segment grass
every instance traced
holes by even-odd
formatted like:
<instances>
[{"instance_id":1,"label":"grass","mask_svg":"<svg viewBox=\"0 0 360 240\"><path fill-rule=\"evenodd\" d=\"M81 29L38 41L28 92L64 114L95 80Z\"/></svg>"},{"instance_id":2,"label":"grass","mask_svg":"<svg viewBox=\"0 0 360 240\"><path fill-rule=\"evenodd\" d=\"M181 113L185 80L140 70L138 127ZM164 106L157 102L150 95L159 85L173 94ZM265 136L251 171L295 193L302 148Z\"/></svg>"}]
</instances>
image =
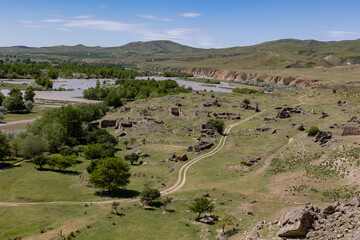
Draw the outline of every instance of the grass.
<instances>
[{"instance_id":1,"label":"grass","mask_svg":"<svg viewBox=\"0 0 360 240\"><path fill-rule=\"evenodd\" d=\"M221 216L228 212L236 216L239 232L233 238L241 236L258 222L263 220L274 221L281 217L281 212L295 207L294 202L305 203L310 202L321 206L334 200L346 200L359 192L358 187L345 183L351 180L351 175L347 172L356 166L360 149L354 138L341 137L341 129L329 129L333 123L343 123L358 113L358 102L356 94L340 93L329 95L327 90L310 89L294 92L282 91L272 94L251 94L245 95L252 102L259 102L259 107L262 112L255 118L233 128L223 149L217 154L194 164L187 173L187 181L183 188L170 196L175 200L168 206L175 212L165 212L163 208L155 208L147 211L138 203L121 203L120 216L110 214L111 204L83 206L79 205L75 206L47 205L0 208L0 222L6 222L8 228L0 237L5 239L19 235L36 239L53 239L62 228L67 237L72 230L77 239L114 239L121 235L126 239L205 239L215 238L217 226L206 226L194 222L195 215L187 210L192 200L205 194L209 195L215 206L214 213ZM107 129L116 136L122 132L126 132L126 136L120 138L118 157L122 157L127 154L139 151L150 154L150 158L139 158L144 164L131 166L132 175L127 189L133 191L141 191L146 183L150 182L152 186L161 190L170 187L177 179L177 171L184 164L165 161L173 154L181 155L186 153L191 160L198 155L193 152L187 152L187 147L195 145L200 134L199 129L209 118L208 112L229 112L239 114L244 119L255 114L255 110L245 110L239 107L244 97L235 93L212 93L196 94L196 92L146 100L140 100L128 104L132 110L127 112L115 111L104 118L109 119L121 119L139 122L132 127L121 130L111 128ZM85 169L89 161L81 159L83 162L72 169L76 174L64 174L57 172L36 170L33 164L27 163L0 173L0 201L13 202L64 201L98 201L110 198L97 196L96 189L87 186ZM332 131L337 140L323 147L313 142L313 138L296 129L301 123L307 128L315 124L320 130ZM277 107L293 106L299 104L306 114L292 114L292 118L269 120L277 115ZM254 157L260 156L262 160L254 166L250 168L241 163L249 156ZM181 103L184 116L172 116L166 107L175 107L177 103ZM202 103L215 101L216 97L222 106L205 108ZM137 140L126 150L123 141L133 137ZM148 118L163 120L163 124L143 120L145 112ZM337 99L348 100L350 104L337 106ZM219 135L215 138L203 138L203 140L219 142ZM329 118L319 119L322 112L328 112ZM270 131L260 132L255 128L270 128ZM24 228L16 230L23 217ZM228 125L236 121L225 119L225 124ZM52 229L40 234L40 228ZM270 162L270 167L261 168ZM310 114L312 107L316 114ZM273 129L278 131L272 135Z\"/></svg>"}]
</instances>

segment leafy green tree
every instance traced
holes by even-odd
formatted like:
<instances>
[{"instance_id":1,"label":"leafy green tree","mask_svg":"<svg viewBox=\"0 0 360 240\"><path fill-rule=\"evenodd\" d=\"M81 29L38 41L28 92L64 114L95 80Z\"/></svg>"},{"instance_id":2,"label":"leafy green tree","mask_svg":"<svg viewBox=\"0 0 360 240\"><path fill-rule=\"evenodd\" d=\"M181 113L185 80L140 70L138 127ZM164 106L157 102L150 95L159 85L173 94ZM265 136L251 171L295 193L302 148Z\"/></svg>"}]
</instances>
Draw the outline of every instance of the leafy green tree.
<instances>
[{"instance_id":1,"label":"leafy green tree","mask_svg":"<svg viewBox=\"0 0 360 240\"><path fill-rule=\"evenodd\" d=\"M4 121L4 117L5 118L3 113L1 111L0 113L0 123L3 119Z\"/></svg>"},{"instance_id":2,"label":"leafy green tree","mask_svg":"<svg viewBox=\"0 0 360 240\"><path fill-rule=\"evenodd\" d=\"M47 151L48 151L48 145L47 141L40 136L38 135L28 135L20 141L20 144L19 155L24 157L25 158L31 158Z\"/></svg>"},{"instance_id":3,"label":"leafy green tree","mask_svg":"<svg viewBox=\"0 0 360 240\"><path fill-rule=\"evenodd\" d=\"M5 157L6 156L10 154L10 147L9 142L5 133L2 133L0 130L0 161L3 161Z\"/></svg>"},{"instance_id":4,"label":"leafy green tree","mask_svg":"<svg viewBox=\"0 0 360 240\"><path fill-rule=\"evenodd\" d=\"M119 215L118 208L120 204L119 202L114 201L112 204L112 213L115 209L116 214Z\"/></svg>"},{"instance_id":5,"label":"leafy green tree","mask_svg":"<svg viewBox=\"0 0 360 240\"><path fill-rule=\"evenodd\" d=\"M103 148L98 144L88 144L84 149L84 154L85 158L90 160L94 159L98 159L103 158L105 157L105 153Z\"/></svg>"},{"instance_id":6,"label":"leafy green tree","mask_svg":"<svg viewBox=\"0 0 360 240\"><path fill-rule=\"evenodd\" d=\"M119 158L104 158L101 162L90 175L89 181L97 187L103 189L110 191L115 191L129 184L130 173L129 171L130 169L128 164Z\"/></svg>"},{"instance_id":7,"label":"leafy green tree","mask_svg":"<svg viewBox=\"0 0 360 240\"><path fill-rule=\"evenodd\" d=\"M134 162L137 162L140 156L139 155L135 153L130 153L132 154L125 155L124 159L127 161L131 161L130 162L132 166Z\"/></svg>"},{"instance_id":8,"label":"leafy green tree","mask_svg":"<svg viewBox=\"0 0 360 240\"><path fill-rule=\"evenodd\" d=\"M167 211L167 206L171 203L173 199L171 197L165 196L167 197L162 200L162 205L164 206L164 210Z\"/></svg>"},{"instance_id":9,"label":"leafy green tree","mask_svg":"<svg viewBox=\"0 0 360 240\"><path fill-rule=\"evenodd\" d=\"M74 153L73 155L63 156L61 154L59 158L57 158L56 165L60 171L64 171L69 168L75 165L76 165L77 161L77 157Z\"/></svg>"},{"instance_id":10,"label":"leafy green tree","mask_svg":"<svg viewBox=\"0 0 360 240\"><path fill-rule=\"evenodd\" d=\"M209 121L216 129L220 134L222 134L224 130L225 126L225 125L224 121L220 120L209 119Z\"/></svg>"},{"instance_id":11,"label":"leafy green tree","mask_svg":"<svg viewBox=\"0 0 360 240\"><path fill-rule=\"evenodd\" d=\"M57 79L59 74L57 70L51 67L52 68L49 68L47 72L47 76L52 79Z\"/></svg>"},{"instance_id":12,"label":"leafy green tree","mask_svg":"<svg viewBox=\"0 0 360 240\"><path fill-rule=\"evenodd\" d=\"M86 167L88 173L91 174L95 169L101 162L101 160L99 159L95 159L91 160L89 165L87 167L87 169Z\"/></svg>"},{"instance_id":13,"label":"leafy green tree","mask_svg":"<svg viewBox=\"0 0 360 240\"><path fill-rule=\"evenodd\" d=\"M46 165L48 162L48 158L43 154L36 156L33 158L33 163L38 166L39 166L40 169L42 169L44 165Z\"/></svg>"},{"instance_id":14,"label":"leafy green tree","mask_svg":"<svg viewBox=\"0 0 360 240\"><path fill-rule=\"evenodd\" d=\"M140 201L142 203L145 205L150 205L156 200L161 197L161 194L159 190L157 189L151 188L150 186L146 185L143 191L141 192Z\"/></svg>"},{"instance_id":15,"label":"leafy green tree","mask_svg":"<svg viewBox=\"0 0 360 240\"><path fill-rule=\"evenodd\" d=\"M129 142L128 140L124 140L123 142L127 150Z\"/></svg>"},{"instance_id":16,"label":"leafy green tree","mask_svg":"<svg viewBox=\"0 0 360 240\"><path fill-rule=\"evenodd\" d=\"M21 91L19 89L13 88L15 89L11 89L8 97L6 97L2 103L2 104L7 110L11 112L20 111L24 110L25 108Z\"/></svg>"},{"instance_id":17,"label":"leafy green tree","mask_svg":"<svg viewBox=\"0 0 360 240\"><path fill-rule=\"evenodd\" d=\"M248 105L250 104L250 100L248 99L243 99L242 103L245 105L245 109L248 109Z\"/></svg>"},{"instance_id":18,"label":"leafy green tree","mask_svg":"<svg viewBox=\"0 0 360 240\"><path fill-rule=\"evenodd\" d=\"M34 102L35 93L31 87L28 87L25 92L24 99L25 101L29 101Z\"/></svg>"},{"instance_id":19,"label":"leafy green tree","mask_svg":"<svg viewBox=\"0 0 360 240\"><path fill-rule=\"evenodd\" d=\"M200 197L202 198L196 199L195 199L193 203L189 208L189 210L195 213L198 213L198 215L196 219L200 219L201 214L205 212L212 212L214 208L214 206L212 202L204 196Z\"/></svg>"},{"instance_id":20,"label":"leafy green tree","mask_svg":"<svg viewBox=\"0 0 360 240\"><path fill-rule=\"evenodd\" d=\"M306 132L307 132L309 136L314 136L321 131L319 129L317 126L312 126L310 127L309 128Z\"/></svg>"},{"instance_id":21,"label":"leafy green tree","mask_svg":"<svg viewBox=\"0 0 360 240\"><path fill-rule=\"evenodd\" d=\"M31 101L26 101L24 104L26 110L29 112L33 109L34 105L33 107L33 102Z\"/></svg>"},{"instance_id":22,"label":"leafy green tree","mask_svg":"<svg viewBox=\"0 0 360 240\"><path fill-rule=\"evenodd\" d=\"M5 99L5 95L4 97L3 93L0 92L0 105L1 107L3 100Z\"/></svg>"},{"instance_id":23,"label":"leafy green tree","mask_svg":"<svg viewBox=\"0 0 360 240\"><path fill-rule=\"evenodd\" d=\"M219 219L218 224L221 227L223 235L225 234L225 227L228 226L233 226L235 223L235 218L234 216L230 214L226 214L225 216Z\"/></svg>"}]
</instances>

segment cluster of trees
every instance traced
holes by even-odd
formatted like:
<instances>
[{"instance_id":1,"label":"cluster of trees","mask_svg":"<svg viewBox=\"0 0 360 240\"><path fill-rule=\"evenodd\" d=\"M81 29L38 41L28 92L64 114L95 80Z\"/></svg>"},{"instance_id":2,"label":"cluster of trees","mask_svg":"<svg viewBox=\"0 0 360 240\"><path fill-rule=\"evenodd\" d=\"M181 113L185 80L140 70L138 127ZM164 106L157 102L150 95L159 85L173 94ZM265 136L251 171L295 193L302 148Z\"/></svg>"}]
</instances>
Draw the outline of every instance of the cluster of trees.
<instances>
[{"instance_id":1,"label":"cluster of trees","mask_svg":"<svg viewBox=\"0 0 360 240\"><path fill-rule=\"evenodd\" d=\"M194 75L189 73L179 72L164 72L163 75L165 77L182 77L184 78L189 77L193 77Z\"/></svg>"},{"instance_id":2,"label":"cluster of trees","mask_svg":"<svg viewBox=\"0 0 360 240\"><path fill-rule=\"evenodd\" d=\"M52 89L53 85L53 82L47 77L39 77L35 79L35 82L36 84L41 86L46 89Z\"/></svg>"},{"instance_id":3,"label":"cluster of trees","mask_svg":"<svg viewBox=\"0 0 360 240\"><path fill-rule=\"evenodd\" d=\"M11 89L7 97L5 97L0 91L0 106L2 106L4 110L6 110L13 113L13 112L26 111L30 111L33 109L33 105L35 93L31 87L30 87L26 89L24 97L20 89L15 88Z\"/></svg>"},{"instance_id":4,"label":"cluster of trees","mask_svg":"<svg viewBox=\"0 0 360 240\"><path fill-rule=\"evenodd\" d=\"M111 78L115 79L120 78L135 78L139 73L133 70L129 70L124 68L120 65L110 64L94 64L70 62L33 62L29 59L25 59L21 62L19 58L15 61L5 61L0 58L0 78L5 79L15 79L32 78L47 77L53 79L60 77L69 78L73 78L78 77L79 73L82 77L89 78Z\"/></svg>"},{"instance_id":5,"label":"cluster of trees","mask_svg":"<svg viewBox=\"0 0 360 240\"><path fill-rule=\"evenodd\" d=\"M104 100L108 106L112 106L117 107L124 105L127 101L131 101L139 99L166 96L164 95L182 93L192 91L190 90L179 86L176 81L173 80L157 81L153 79L144 80L124 79L119 79L116 81L117 87L102 87L98 86L84 90L83 94L84 98L98 100Z\"/></svg>"},{"instance_id":6,"label":"cluster of trees","mask_svg":"<svg viewBox=\"0 0 360 240\"><path fill-rule=\"evenodd\" d=\"M77 155L73 154L71 155L67 155L55 154L48 156L44 154L40 154L42 155L38 155L33 158L33 163L37 165L41 170L46 165L47 165L53 169L57 167L59 171L65 171L69 168L72 167L78 163L77 159Z\"/></svg>"}]
</instances>

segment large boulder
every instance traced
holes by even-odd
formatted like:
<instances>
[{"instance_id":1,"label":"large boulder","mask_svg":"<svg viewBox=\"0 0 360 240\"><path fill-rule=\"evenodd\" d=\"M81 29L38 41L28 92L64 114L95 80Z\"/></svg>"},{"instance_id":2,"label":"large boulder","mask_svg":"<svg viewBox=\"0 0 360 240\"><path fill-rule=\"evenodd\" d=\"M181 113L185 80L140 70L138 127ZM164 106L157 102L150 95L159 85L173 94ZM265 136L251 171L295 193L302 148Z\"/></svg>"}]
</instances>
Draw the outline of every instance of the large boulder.
<instances>
[{"instance_id":1,"label":"large boulder","mask_svg":"<svg viewBox=\"0 0 360 240\"><path fill-rule=\"evenodd\" d=\"M314 217L311 211L312 206L310 205L306 205L293 210L285 214L280 221L281 227L278 233L279 237L305 237L308 232L312 227L312 225L314 221Z\"/></svg>"},{"instance_id":2,"label":"large boulder","mask_svg":"<svg viewBox=\"0 0 360 240\"><path fill-rule=\"evenodd\" d=\"M219 217L213 214L205 214L204 216L198 219L198 221L202 223L212 225L216 223L214 222L217 222L219 218L217 218Z\"/></svg>"}]
</instances>

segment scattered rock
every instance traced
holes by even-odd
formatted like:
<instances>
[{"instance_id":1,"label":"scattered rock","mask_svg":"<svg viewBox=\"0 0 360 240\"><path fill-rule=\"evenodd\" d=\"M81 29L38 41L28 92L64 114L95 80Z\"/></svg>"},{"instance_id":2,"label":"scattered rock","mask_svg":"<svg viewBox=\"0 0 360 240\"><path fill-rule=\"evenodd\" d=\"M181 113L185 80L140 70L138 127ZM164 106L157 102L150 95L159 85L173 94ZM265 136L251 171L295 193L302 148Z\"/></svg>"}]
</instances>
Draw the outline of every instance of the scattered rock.
<instances>
[{"instance_id":1,"label":"scattered rock","mask_svg":"<svg viewBox=\"0 0 360 240\"><path fill-rule=\"evenodd\" d=\"M301 124L298 128L299 131L305 131L304 125Z\"/></svg>"},{"instance_id":2,"label":"scattered rock","mask_svg":"<svg viewBox=\"0 0 360 240\"><path fill-rule=\"evenodd\" d=\"M216 221L217 222L219 218L219 217L213 214L205 214L204 216L198 219L199 222L210 225L214 225Z\"/></svg>"},{"instance_id":3,"label":"scattered rock","mask_svg":"<svg viewBox=\"0 0 360 240\"><path fill-rule=\"evenodd\" d=\"M325 144L329 141L330 141L332 137L332 133L331 132L327 132L321 131L320 132L316 134L314 142L319 142L321 146Z\"/></svg>"},{"instance_id":4,"label":"scattered rock","mask_svg":"<svg viewBox=\"0 0 360 240\"><path fill-rule=\"evenodd\" d=\"M199 144L194 146L195 153L196 152L200 152L207 149L211 148L214 144L215 143L209 142L200 142Z\"/></svg>"}]
</instances>

